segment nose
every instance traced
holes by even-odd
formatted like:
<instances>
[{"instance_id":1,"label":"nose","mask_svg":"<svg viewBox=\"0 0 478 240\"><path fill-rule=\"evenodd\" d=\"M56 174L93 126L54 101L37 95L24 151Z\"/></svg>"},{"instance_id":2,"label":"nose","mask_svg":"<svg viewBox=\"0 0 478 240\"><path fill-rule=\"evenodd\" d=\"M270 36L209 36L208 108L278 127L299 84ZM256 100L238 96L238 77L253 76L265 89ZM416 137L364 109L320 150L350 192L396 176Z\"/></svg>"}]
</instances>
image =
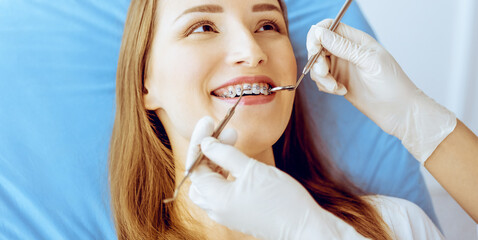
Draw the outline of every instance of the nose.
<instances>
[{"instance_id":1,"label":"nose","mask_svg":"<svg viewBox=\"0 0 478 240\"><path fill-rule=\"evenodd\" d=\"M226 62L230 65L236 66L239 65L249 67L256 67L267 62L268 58L262 47L254 37L253 33L251 33L249 29L244 28L240 31L236 31L231 37L229 47L230 51L229 51Z\"/></svg>"}]
</instances>

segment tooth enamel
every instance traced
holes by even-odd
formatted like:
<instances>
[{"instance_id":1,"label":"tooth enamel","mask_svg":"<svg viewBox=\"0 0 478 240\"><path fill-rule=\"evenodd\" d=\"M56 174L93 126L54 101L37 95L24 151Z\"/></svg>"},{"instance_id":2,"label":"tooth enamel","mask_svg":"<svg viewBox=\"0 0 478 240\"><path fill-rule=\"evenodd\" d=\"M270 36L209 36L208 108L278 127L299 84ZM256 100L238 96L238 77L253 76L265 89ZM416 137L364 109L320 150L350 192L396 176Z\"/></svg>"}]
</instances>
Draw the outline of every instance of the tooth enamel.
<instances>
[{"instance_id":1,"label":"tooth enamel","mask_svg":"<svg viewBox=\"0 0 478 240\"><path fill-rule=\"evenodd\" d=\"M266 95L266 96L269 95L269 90L267 89L269 89L267 85L263 85L265 86L262 86L261 91L260 89L261 94Z\"/></svg>"},{"instance_id":2,"label":"tooth enamel","mask_svg":"<svg viewBox=\"0 0 478 240\"><path fill-rule=\"evenodd\" d=\"M235 85L234 88L235 88L235 92L237 96L240 96L242 91L242 85Z\"/></svg>"},{"instance_id":3,"label":"tooth enamel","mask_svg":"<svg viewBox=\"0 0 478 240\"><path fill-rule=\"evenodd\" d=\"M248 83L245 83L243 84L244 94L251 94L253 93L252 89L252 85Z\"/></svg>"},{"instance_id":4,"label":"tooth enamel","mask_svg":"<svg viewBox=\"0 0 478 240\"><path fill-rule=\"evenodd\" d=\"M230 98L234 98L236 95L235 88L233 86L229 86L227 90L228 90L228 92L227 96Z\"/></svg>"},{"instance_id":5,"label":"tooth enamel","mask_svg":"<svg viewBox=\"0 0 478 240\"><path fill-rule=\"evenodd\" d=\"M222 89L222 91L217 92L219 93L218 96L220 96L224 98L228 96L228 92L227 89Z\"/></svg>"},{"instance_id":6,"label":"tooth enamel","mask_svg":"<svg viewBox=\"0 0 478 240\"><path fill-rule=\"evenodd\" d=\"M260 94L261 91L260 90L261 88L259 84L258 83L254 83L252 86L252 93L256 95Z\"/></svg>"}]
</instances>

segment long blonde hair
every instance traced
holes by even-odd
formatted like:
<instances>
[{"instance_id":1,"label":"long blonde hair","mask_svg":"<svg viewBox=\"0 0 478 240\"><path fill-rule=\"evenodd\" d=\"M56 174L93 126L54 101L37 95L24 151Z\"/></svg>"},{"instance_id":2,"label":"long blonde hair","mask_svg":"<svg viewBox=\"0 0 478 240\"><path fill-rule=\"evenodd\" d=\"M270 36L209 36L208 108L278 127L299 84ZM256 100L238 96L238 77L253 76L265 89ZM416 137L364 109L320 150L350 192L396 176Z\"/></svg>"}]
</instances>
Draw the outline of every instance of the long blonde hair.
<instances>
[{"instance_id":1,"label":"long blonde hair","mask_svg":"<svg viewBox=\"0 0 478 240\"><path fill-rule=\"evenodd\" d=\"M163 204L160 200L173 195L176 180L175 173L175 166L168 137L155 113L145 109L143 99L145 91L144 81L152 43L155 35L158 0L132 0L128 11L120 53L117 71L116 100L117 104L110 149L109 176L111 192L111 202L118 239L205 239L202 235L185 226L179 208L173 204ZM292 175L303 184L321 206L355 227L358 232L365 236L375 239L390 239L385 224L375 209L359 197L360 190L354 187L341 175L333 173L333 167L326 157L317 152L311 142L293 138L298 134L304 134L305 129L297 127L297 122L306 121L300 126L311 126L301 115L294 114L302 108L300 98L296 98L293 117L283 136L273 147L278 167ZM292 153L303 152L298 159L291 160ZM287 22L285 5L280 1L284 16ZM301 166L296 163L306 164Z\"/></svg>"}]
</instances>

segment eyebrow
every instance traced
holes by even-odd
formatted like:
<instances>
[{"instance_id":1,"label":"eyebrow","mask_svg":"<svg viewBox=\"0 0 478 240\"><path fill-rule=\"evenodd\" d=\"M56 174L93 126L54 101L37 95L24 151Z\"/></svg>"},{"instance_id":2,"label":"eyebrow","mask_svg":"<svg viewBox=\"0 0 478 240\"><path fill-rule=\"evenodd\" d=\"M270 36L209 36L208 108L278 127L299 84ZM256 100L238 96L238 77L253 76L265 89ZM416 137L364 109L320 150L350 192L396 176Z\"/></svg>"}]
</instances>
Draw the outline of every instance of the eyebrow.
<instances>
[{"instance_id":1,"label":"eyebrow","mask_svg":"<svg viewBox=\"0 0 478 240\"><path fill-rule=\"evenodd\" d=\"M281 10L281 9L276 6L272 4L257 4L253 6L252 11L253 12L273 11L283 12Z\"/></svg>"},{"instance_id":2,"label":"eyebrow","mask_svg":"<svg viewBox=\"0 0 478 240\"><path fill-rule=\"evenodd\" d=\"M202 5L198 6L188 9L181 14L182 15L189 13L198 12L215 13L220 13L224 11L222 7L218 5Z\"/></svg>"},{"instance_id":3,"label":"eyebrow","mask_svg":"<svg viewBox=\"0 0 478 240\"><path fill-rule=\"evenodd\" d=\"M197 12L210 13L220 13L224 12L223 8L221 6L217 5L202 5L194 7L193 7L184 11L182 14L177 17L175 21L176 21L186 14L191 13Z\"/></svg>"},{"instance_id":4,"label":"eyebrow","mask_svg":"<svg viewBox=\"0 0 478 240\"><path fill-rule=\"evenodd\" d=\"M194 7L191 8L184 11L176 20L183 16L184 15L190 13L198 12L207 13L220 13L224 12L223 8L221 7L222 6L209 4L210 5L202 5ZM257 4L252 7L252 12L277 11L282 13L281 9L276 6L272 4Z\"/></svg>"}]
</instances>

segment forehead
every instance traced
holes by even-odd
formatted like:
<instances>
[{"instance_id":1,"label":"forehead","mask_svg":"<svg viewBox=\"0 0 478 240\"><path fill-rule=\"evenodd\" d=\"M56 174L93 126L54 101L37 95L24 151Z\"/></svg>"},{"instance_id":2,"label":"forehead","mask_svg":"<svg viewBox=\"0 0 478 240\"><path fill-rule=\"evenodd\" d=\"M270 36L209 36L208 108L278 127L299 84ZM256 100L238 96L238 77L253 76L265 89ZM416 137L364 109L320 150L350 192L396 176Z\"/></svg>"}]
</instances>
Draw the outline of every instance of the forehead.
<instances>
[{"instance_id":1,"label":"forehead","mask_svg":"<svg viewBox=\"0 0 478 240\"><path fill-rule=\"evenodd\" d=\"M280 7L279 0L161 0L159 4L160 11L160 15L167 15L171 17L178 17L185 13L190 12L227 12L231 10L240 11L247 11L264 10L259 8L263 8L268 6L275 6L278 10Z\"/></svg>"}]
</instances>

